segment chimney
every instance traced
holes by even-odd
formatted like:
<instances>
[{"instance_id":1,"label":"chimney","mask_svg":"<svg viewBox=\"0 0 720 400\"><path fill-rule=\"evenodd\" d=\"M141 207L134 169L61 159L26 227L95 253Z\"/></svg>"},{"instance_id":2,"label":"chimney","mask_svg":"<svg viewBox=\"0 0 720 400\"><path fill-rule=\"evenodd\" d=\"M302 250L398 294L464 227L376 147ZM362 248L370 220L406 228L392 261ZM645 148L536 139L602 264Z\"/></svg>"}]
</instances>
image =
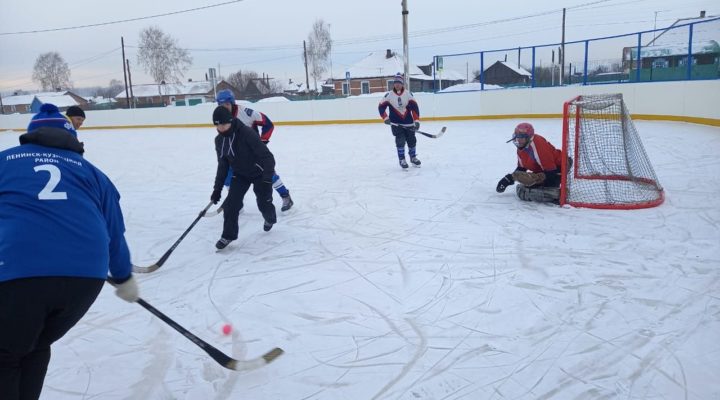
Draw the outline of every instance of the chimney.
<instances>
[{"instance_id":1,"label":"chimney","mask_svg":"<svg viewBox=\"0 0 720 400\"><path fill-rule=\"evenodd\" d=\"M705 18L706 12L707 11L704 10L700 11L700 18Z\"/></svg>"},{"instance_id":2,"label":"chimney","mask_svg":"<svg viewBox=\"0 0 720 400\"><path fill-rule=\"evenodd\" d=\"M393 57L393 53L391 49L387 49L386 52L386 59L392 58Z\"/></svg>"}]
</instances>

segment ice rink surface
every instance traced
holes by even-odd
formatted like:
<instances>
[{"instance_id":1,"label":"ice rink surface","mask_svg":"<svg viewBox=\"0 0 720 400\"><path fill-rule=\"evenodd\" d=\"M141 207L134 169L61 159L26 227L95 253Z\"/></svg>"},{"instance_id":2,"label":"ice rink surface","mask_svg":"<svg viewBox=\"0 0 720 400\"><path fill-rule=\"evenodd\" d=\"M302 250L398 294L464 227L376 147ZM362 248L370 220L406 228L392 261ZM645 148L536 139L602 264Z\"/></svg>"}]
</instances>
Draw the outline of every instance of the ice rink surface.
<instances>
[{"instance_id":1,"label":"ice rink surface","mask_svg":"<svg viewBox=\"0 0 720 400\"><path fill-rule=\"evenodd\" d=\"M304 126L277 126L270 147L277 159L277 171L290 190L296 205L266 234L251 191L240 216L240 237L221 253L213 248L222 231L222 217L202 218L159 271L137 276L144 299L209 343L238 358L253 358L279 345L287 354L260 370L242 373L224 370L196 346L138 305L124 303L107 287L81 322L54 346L42 400L113 399L424 400L531 399L720 399L720 128L683 123L635 121L641 137L667 197L658 208L630 211L577 209L522 202L515 197L513 187L501 195L495 192L496 182L515 167L514 145L505 143L519 120L423 123L422 129L433 133L445 124L449 131L440 139L417 138L422 167L404 172L398 167L392 135L383 124ZM151 265L172 245L209 201L215 170L212 128L183 129L80 130L88 159L109 175L121 192L128 239L135 264ZM560 146L561 120L531 120L539 134ZM0 132L0 150L16 145L18 133ZM227 322L235 328L232 336L223 336L220 327Z\"/></svg>"}]
</instances>

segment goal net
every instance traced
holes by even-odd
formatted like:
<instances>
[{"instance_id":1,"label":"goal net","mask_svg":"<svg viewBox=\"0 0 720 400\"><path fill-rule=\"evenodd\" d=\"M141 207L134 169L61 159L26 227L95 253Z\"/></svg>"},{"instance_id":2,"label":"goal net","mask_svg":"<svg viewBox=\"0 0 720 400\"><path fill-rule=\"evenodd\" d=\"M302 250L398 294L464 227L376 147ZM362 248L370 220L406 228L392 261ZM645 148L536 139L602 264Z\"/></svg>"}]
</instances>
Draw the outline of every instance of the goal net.
<instances>
[{"instance_id":1,"label":"goal net","mask_svg":"<svg viewBox=\"0 0 720 400\"><path fill-rule=\"evenodd\" d=\"M664 193L645 151L639 136L624 102L621 94L579 96L565 103L563 111L563 154L572 158L573 162L564 169L561 186L560 203L578 207L610 209L633 209L653 207L661 204L664 199Z\"/></svg>"}]
</instances>

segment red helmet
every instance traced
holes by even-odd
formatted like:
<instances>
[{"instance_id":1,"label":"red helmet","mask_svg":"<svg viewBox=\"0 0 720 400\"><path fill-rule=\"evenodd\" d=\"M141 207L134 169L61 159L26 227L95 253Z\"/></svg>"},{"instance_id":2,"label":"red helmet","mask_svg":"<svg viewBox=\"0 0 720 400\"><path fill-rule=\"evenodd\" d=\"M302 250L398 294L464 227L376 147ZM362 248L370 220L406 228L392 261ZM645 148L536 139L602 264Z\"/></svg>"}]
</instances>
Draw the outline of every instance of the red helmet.
<instances>
[{"instance_id":1,"label":"red helmet","mask_svg":"<svg viewBox=\"0 0 720 400\"><path fill-rule=\"evenodd\" d=\"M510 140L506 141L508 142L512 141L516 146L521 149L527 146L532 140L534 134L534 130L533 126L529 123L521 123L516 126L513 135ZM525 142L522 144L518 143L518 139L525 139Z\"/></svg>"}]
</instances>

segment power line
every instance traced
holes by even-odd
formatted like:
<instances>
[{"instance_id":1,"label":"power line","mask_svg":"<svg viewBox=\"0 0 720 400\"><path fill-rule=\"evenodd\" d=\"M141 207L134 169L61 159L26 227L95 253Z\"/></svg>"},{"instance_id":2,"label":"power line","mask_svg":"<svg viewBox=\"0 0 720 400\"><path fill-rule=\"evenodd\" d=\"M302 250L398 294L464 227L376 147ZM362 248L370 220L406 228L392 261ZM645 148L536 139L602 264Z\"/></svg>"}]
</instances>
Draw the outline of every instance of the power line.
<instances>
[{"instance_id":1,"label":"power line","mask_svg":"<svg viewBox=\"0 0 720 400\"><path fill-rule=\"evenodd\" d=\"M58 28L28 31L8 32L0 33L0 36L38 33L59 31L68 30L80 29L101 26L116 24L149 19L185 13L207 9L240 2L245 0L234 0L206 6L183 10L147 16L121 20L100 23Z\"/></svg>"}]
</instances>

